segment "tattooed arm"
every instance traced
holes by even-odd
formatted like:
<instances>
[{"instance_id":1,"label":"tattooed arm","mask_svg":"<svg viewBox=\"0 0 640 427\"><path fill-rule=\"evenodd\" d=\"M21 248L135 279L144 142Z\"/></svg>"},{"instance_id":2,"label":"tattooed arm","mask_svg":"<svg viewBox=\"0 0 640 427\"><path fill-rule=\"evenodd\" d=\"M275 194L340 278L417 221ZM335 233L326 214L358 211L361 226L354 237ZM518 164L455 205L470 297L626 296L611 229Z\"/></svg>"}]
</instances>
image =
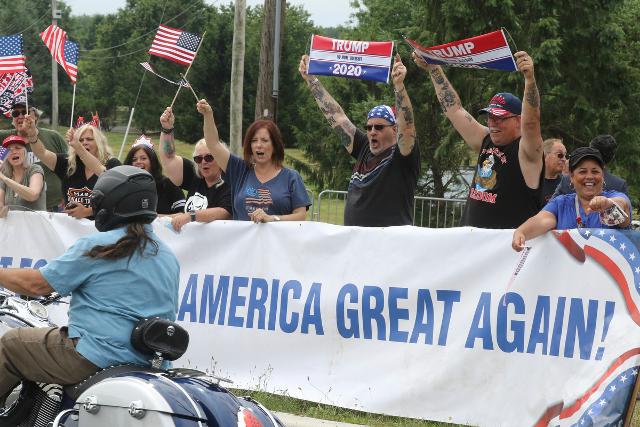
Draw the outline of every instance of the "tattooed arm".
<instances>
[{"instance_id":1,"label":"tattooed arm","mask_svg":"<svg viewBox=\"0 0 640 427\"><path fill-rule=\"evenodd\" d=\"M171 131L167 133L163 131L160 134L160 142L159 140L160 153L159 158L162 165L164 174L171 180L173 184L179 187L183 181L183 163L182 159L175 151L173 130L175 121L175 117L172 111L171 107L167 107L160 117L160 122L164 131Z\"/></svg>"},{"instance_id":2,"label":"tattooed arm","mask_svg":"<svg viewBox=\"0 0 640 427\"><path fill-rule=\"evenodd\" d=\"M407 72L406 68L402 62L399 54L396 54L393 67L392 74L395 95L397 127L398 131L397 143L401 153L404 157L410 154L415 144L416 134L413 111L412 105L404 84L404 80Z\"/></svg>"},{"instance_id":3,"label":"tattooed arm","mask_svg":"<svg viewBox=\"0 0 640 427\"><path fill-rule=\"evenodd\" d=\"M519 159L523 176L527 185L531 188L537 188L539 185L539 177L542 169L543 157L543 142L540 125L540 98L534 75L534 66L532 58L524 51L515 53L517 67L523 74L525 79L524 98L522 107L521 124L521 140L519 148Z\"/></svg>"},{"instance_id":4,"label":"tattooed arm","mask_svg":"<svg viewBox=\"0 0 640 427\"><path fill-rule=\"evenodd\" d=\"M331 126L337 133L344 147L351 153L353 149L353 144L356 128L346 115L341 107L322 85L318 79L314 76L310 76L307 74L309 58L307 55L303 55L299 65L299 72L308 85L319 107L325 116Z\"/></svg>"},{"instance_id":5,"label":"tattooed arm","mask_svg":"<svg viewBox=\"0 0 640 427\"><path fill-rule=\"evenodd\" d=\"M482 125L470 114L463 108L459 96L448 80L441 67L427 63L418 55L415 52L411 55L418 66L428 72L435 89L437 96L443 111L457 131L469 146L477 152L479 152L483 140L489 132L488 128Z\"/></svg>"}]
</instances>

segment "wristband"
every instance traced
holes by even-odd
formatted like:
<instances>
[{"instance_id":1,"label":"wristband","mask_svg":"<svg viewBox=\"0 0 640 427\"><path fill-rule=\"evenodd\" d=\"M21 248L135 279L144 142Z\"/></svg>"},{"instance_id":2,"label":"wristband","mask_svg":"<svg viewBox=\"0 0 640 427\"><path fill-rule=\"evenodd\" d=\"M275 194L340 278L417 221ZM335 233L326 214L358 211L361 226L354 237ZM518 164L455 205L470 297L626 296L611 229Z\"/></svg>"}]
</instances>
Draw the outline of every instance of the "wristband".
<instances>
[{"instance_id":1,"label":"wristband","mask_svg":"<svg viewBox=\"0 0 640 427\"><path fill-rule=\"evenodd\" d=\"M394 88L394 93L398 94L399 93L404 92L402 91L406 91L406 87L404 86L403 85L402 89L398 90Z\"/></svg>"},{"instance_id":2,"label":"wristband","mask_svg":"<svg viewBox=\"0 0 640 427\"><path fill-rule=\"evenodd\" d=\"M163 127L161 128L161 132L165 134L169 134L173 133L174 129L174 128L167 129Z\"/></svg>"},{"instance_id":3,"label":"wristband","mask_svg":"<svg viewBox=\"0 0 640 427\"><path fill-rule=\"evenodd\" d=\"M621 224L625 222L628 218L627 214L616 202L612 201L613 205L600 213L600 221L603 225L612 226L616 226Z\"/></svg>"},{"instance_id":4,"label":"wristband","mask_svg":"<svg viewBox=\"0 0 640 427\"><path fill-rule=\"evenodd\" d=\"M32 140L27 141L30 143L28 144L34 144L38 142L39 136L39 131L37 131L35 136L35 140L31 141Z\"/></svg>"},{"instance_id":5,"label":"wristband","mask_svg":"<svg viewBox=\"0 0 640 427\"><path fill-rule=\"evenodd\" d=\"M190 212L191 223L192 222L196 222L196 213L194 212Z\"/></svg>"}]
</instances>

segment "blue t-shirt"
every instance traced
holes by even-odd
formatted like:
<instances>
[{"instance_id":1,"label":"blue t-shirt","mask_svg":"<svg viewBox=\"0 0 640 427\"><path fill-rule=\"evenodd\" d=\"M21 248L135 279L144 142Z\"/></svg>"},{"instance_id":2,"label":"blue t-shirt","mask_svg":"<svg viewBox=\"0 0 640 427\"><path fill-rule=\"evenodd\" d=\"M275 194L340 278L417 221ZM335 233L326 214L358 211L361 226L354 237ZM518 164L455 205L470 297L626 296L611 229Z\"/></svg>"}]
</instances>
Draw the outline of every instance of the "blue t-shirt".
<instances>
[{"instance_id":1,"label":"blue t-shirt","mask_svg":"<svg viewBox=\"0 0 640 427\"><path fill-rule=\"evenodd\" d=\"M307 207L311 204L302 179L298 172L284 167L274 178L262 184L257 178L253 169L248 167L243 160L231 153L228 163L225 176L230 184L233 198L233 220L250 220L248 214L260 208L270 215L285 215L290 214L298 207Z\"/></svg>"},{"instance_id":2,"label":"blue t-shirt","mask_svg":"<svg viewBox=\"0 0 640 427\"><path fill-rule=\"evenodd\" d=\"M72 294L69 312L69 338L79 338L76 350L87 359L99 367L104 368L114 365L129 363L148 365L151 357L135 351L130 342L130 335L136 323L141 319L155 316L175 321L178 301L179 277L179 263L172 251L156 237L150 225L144 225L147 232L158 244L158 253L153 257L153 245L148 244L143 257L137 251L129 261L128 257L115 260L94 259L83 255L97 245L111 245L125 235L124 227L83 237L78 240L61 256L39 270L54 290L63 295Z\"/></svg>"},{"instance_id":3,"label":"blue t-shirt","mask_svg":"<svg viewBox=\"0 0 640 427\"><path fill-rule=\"evenodd\" d=\"M575 202L576 192L571 194L561 195L551 199L543 209L554 214L557 220L556 230L574 229L577 228L577 218L575 206ZM588 215L586 215L580 203L578 203L583 226L585 228L616 228L600 223L599 212L592 212ZM624 198L631 207L630 199L623 193L612 191L604 191L601 195L608 198L619 197Z\"/></svg>"}]
</instances>

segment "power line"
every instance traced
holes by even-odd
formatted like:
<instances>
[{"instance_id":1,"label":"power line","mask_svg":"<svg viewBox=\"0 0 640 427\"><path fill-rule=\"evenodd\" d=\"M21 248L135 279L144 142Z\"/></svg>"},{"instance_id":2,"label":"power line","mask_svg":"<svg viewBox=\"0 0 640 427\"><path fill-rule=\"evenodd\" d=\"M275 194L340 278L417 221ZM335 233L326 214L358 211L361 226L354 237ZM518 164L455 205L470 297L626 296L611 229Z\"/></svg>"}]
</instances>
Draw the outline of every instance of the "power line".
<instances>
[{"instance_id":1,"label":"power line","mask_svg":"<svg viewBox=\"0 0 640 427\"><path fill-rule=\"evenodd\" d=\"M27 27L17 33L22 33L29 29L47 17L49 13L49 10L42 15L42 16L32 23Z\"/></svg>"}]
</instances>

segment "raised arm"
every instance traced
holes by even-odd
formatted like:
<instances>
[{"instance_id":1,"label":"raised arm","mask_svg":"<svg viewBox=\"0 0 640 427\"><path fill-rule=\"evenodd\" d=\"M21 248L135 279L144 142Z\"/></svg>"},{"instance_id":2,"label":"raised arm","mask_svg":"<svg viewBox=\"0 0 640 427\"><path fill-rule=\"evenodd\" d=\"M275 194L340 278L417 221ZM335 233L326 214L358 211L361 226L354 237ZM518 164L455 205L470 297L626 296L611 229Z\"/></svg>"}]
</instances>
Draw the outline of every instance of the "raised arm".
<instances>
[{"instance_id":1,"label":"raised arm","mask_svg":"<svg viewBox=\"0 0 640 427\"><path fill-rule=\"evenodd\" d=\"M543 161L543 139L541 134L540 121L540 99L538 90L535 79L533 59L524 51L520 51L515 54L517 67L521 71L525 78L524 101L522 106L521 123L521 139L519 151L519 159L523 175L528 185L532 188L536 188L538 184Z\"/></svg>"},{"instance_id":2,"label":"raised arm","mask_svg":"<svg viewBox=\"0 0 640 427\"><path fill-rule=\"evenodd\" d=\"M171 107L167 107L160 117L161 131L159 143L160 153L159 158L165 175L171 180L173 184L179 187L183 181L183 162L180 156L176 155L174 141L174 131L175 117L172 111Z\"/></svg>"},{"instance_id":3,"label":"raised arm","mask_svg":"<svg viewBox=\"0 0 640 427\"><path fill-rule=\"evenodd\" d=\"M404 85L404 81L407 71L401 59L399 54L396 54L393 67L392 74L395 95L396 109L396 116L398 128L398 138L397 142L400 152L404 156L409 155L414 147L416 136L413 109L409 96Z\"/></svg>"},{"instance_id":4,"label":"raised arm","mask_svg":"<svg viewBox=\"0 0 640 427\"><path fill-rule=\"evenodd\" d=\"M66 134L69 145L75 150L75 152L83 163L86 169L93 171L96 176L100 176L106 169L106 166L101 163L99 159L94 156L88 151L84 147L79 140L79 135L77 135L74 129L70 128Z\"/></svg>"},{"instance_id":5,"label":"raised arm","mask_svg":"<svg viewBox=\"0 0 640 427\"><path fill-rule=\"evenodd\" d=\"M28 186L23 185L6 176L0 171L0 181L4 182L5 186L10 188L21 198L29 202L34 202L39 198L44 186L44 178L42 173L35 173L31 175ZM3 201L4 199L4 193L3 195Z\"/></svg>"},{"instance_id":6,"label":"raised arm","mask_svg":"<svg viewBox=\"0 0 640 427\"><path fill-rule=\"evenodd\" d=\"M556 216L553 213L543 210L526 221L515 230L512 239L512 248L518 252L524 249L527 240L529 240L539 236L555 228L557 224Z\"/></svg>"},{"instance_id":7,"label":"raised arm","mask_svg":"<svg viewBox=\"0 0 640 427\"><path fill-rule=\"evenodd\" d=\"M354 136L356 132L356 128L346 115L341 107L322 85L316 76L308 76L308 66L309 58L307 55L303 55L300 61L299 67L299 71L302 77L306 82L320 109L331 126L337 133L344 147L351 153L353 149Z\"/></svg>"},{"instance_id":8,"label":"raised arm","mask_svg":"<svg viewBox=\"0 0 640 427\"><path fill-rule=\"evenodd\" d=\"M436 65L426 63L423 58L414 52L412 56L415 62L419 67L428 72L443 111L454 127L468 145L476 152L480 151L483 140L489 132L488 128L482 125L470 114L462 107L461 101L457 93L448 80L441 67Z\"/></svg>"},{"instance_id":9,"label":"raised arm","mask_svg":"<svg viewBox=\"0 0 640 427\"><path fill-rule=\"evenodd\" d=\"M205 141L209 150L213 155L217 163L224 172L226 172L230 154L229 150L225 145L220 142L218 133L214 118L212 107L208 104L206 100L202 99L196 105L197 109L203 116L203 128Z\"/></svg>"},{"instance_id":10,"label":"raised arm","mask_svg":"<svg viewBox=\"0 0 640 427\"><path fill-rule=\"evenodd\" d=\"M27 116L22 123L18 125L17 130L19 135L27 139L27 141L30 145L31 149L34 153L46 167L53 171L55 168L57 162L57 158L56 154L48 150L40 140L39 137L39 132L35 125L34 117Z\"/></svg>"}]
</instances>

